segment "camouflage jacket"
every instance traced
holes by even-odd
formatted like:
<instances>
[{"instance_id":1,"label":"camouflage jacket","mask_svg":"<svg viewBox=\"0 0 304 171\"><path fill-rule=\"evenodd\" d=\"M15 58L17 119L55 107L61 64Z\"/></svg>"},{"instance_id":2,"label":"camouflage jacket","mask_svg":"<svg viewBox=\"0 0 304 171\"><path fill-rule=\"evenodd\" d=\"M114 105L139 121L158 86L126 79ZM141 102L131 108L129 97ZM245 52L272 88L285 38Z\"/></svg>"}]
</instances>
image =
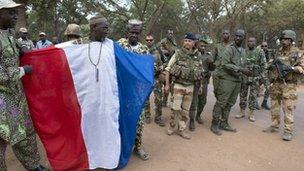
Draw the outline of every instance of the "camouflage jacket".
<instances>
[{"instance_id":1,"label":"camouflage jacket","mask_svg":"<svg viewBox=\"0 0 304 171\"><path fill-rule=\"evenodd\" d=\"M160 53L159 52L156 48L156 46L154 46L150 48L149 51L150 54L153 55L154 59L154 68L155 78L156 78L160 75L163 70L163 66L164 67L162 62Z\"/></svg>"},{"instance_id":2,"label":"camouflage jacket","mask_svg":"<svg viewBox=\"0 0 304 171\"><path fill-rule=\"evenodd\" d=\"M31 122L28 111L27 105L20 78L21 74L19 67L19 51L16 45L17 41L8 31L4 31L0 30L0 44L1 48L0 69L0 139L2 139L13 145L26 138L26 131L28 128L32 128Z\"/></svg>"},{"instance_id":3,"label":"camouflage jacket","mask_svg":"<svg viewBox=\"0 0 304 171\"><path fill-rule=\"evenodd\" d=\"M174 57L175 61L172 65L170 70L170 74L174 77L175 82L182 84L193 84L198 81L200 81L203 79L204 73L202 59L201 54L197 50L192 53L187 52L185 49L181 49L176 52L173 57Z\"/></svg>"},{"instance_id":4,"label":"camouflage jacket","mask_svg":"<svg viewBox=\"0 0 304 171\"><path fill-rule=\"evenodd\" d=\"M249 82L252 82L257 81L264 76L267 69L267 64L265 56L263 50L259 49L260 48L256 48L252 50L247 49L246 52L246 67L251 71L252 75L253 76L248 77L244 76L245 80Z\"/></svg>"},{"instance_id":5,"label":"camouflage jacket","mask_svg":"<svg viewBox=\"0 0 304 171\"><path fill-rule=\"evenodd\" d=\"M299 80L303 78L304 70L304 63L303 52L296 47L290 47L292 48L288 51L285 51L281 48L276 52L274 60L270 60L270 63L277 59L281 61L287 66L295 68L293 70L293 71L288 72L288 73L284 79L287 82L297 83ZM279 74L276 68L272 67L270 67L270 71L269 71L271 82L273 82L280 81Z\"/></svg>"},{"instance_id":6,"label":"camouflage jacket","mask_svg":"<svg viewBox=\"0 0 304 171\"><path fill-rule=\"evenodd\" d=\"M161 40L157 45L160 49L163 54L162 55L167 58L165 59L163 59L163 63L168 63L168 62L171 58L177 49L177 45L175 41L173 39L172 41L166 38L165 38ZM166 52L168 53L165 53Z\"/></svg>"},{"instance_id":7,"label":"camouflage jacket","mask_svg":"<svg viewBox=\"0 0 304 171\"><path fill-rule=\"evenodd\" d=\"M131 46L128 41L128 39L122 38L117 42L121 45L119 46L121 46L127 50L135 53L142 54L149 54L149 48L145 45L144 45L139 42L138 43L136 46Z\"/></svg>"}]
</instances>

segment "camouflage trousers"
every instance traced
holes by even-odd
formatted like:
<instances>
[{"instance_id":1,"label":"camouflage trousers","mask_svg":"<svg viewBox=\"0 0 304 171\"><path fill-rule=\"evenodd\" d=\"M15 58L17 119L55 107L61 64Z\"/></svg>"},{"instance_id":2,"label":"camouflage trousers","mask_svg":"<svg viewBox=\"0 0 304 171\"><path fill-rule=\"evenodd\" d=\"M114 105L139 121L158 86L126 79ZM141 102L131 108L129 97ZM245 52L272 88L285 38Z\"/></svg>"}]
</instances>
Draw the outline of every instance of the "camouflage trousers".
<instances>
[{"instance_id":1,"label":"camouflage trousers","mask_svg":"<svg viewBox=\"0 0 304 171\"><path fill-rule=\"evenodd\" d=\"M25 169L30 170L37 168L39 166L40 156L38 150L37 144L36 137L34 130L32 130L27 133L27 137L19 142L12 146L13 151L19 161L21 162ZM0 171L5 171L7 170L5 162L5 154L8 144L5 140L1 139L0 140Z\"/></svg>"},{"instance_id":2,"label":"camouflage trousers","mask_svg":"<svg viewBox=\"0 0 304 171\"><path fill-rule=\"evenodd\" d=\"M157 79L155 79L154 90L153 89L154 96L155 112L155 118L159 120L162 115L162 106L163 100L162 102L163 92L163 82ZM147 102L146 107L145 105L144 113L146 118L151 118L150 106L150 102Z\"/></svg>"},{"instance_id":3,"label":"camouflage trousers","mask_svg":"<svg viewBox=\"0 0 304 171\"><path fill-rule=\"evenodd\" d=\"M149 98L145 103L145 105L139 117L139 120L137 124L136 131L135 145L135 149L138 150L142 149L143 139L144 124L145 118L145 112L147 112L148 108L150 111L150 105Z\"/></svg>"},{"instance_id":4,"label":"camouflage trousers","mask_svg":"<svg viewBox=\"0 0 304 171\"><path fill-rule=\"evenodd\" d=\"M248 101L248 108L251 110L255 110L255 107L258 94L259 88L259 84L257 82L253 82L251 83L243 83L241 84L240 97L240 101L239 105L241 109L245 110L247 106L247 99ZM249 91L249 95L248 97L248 93Z\"/></svg>"},{"instance_id":5,"label":"camouflage trousers","mask_svg":"<svg viewBox=\"0 0 304 171\"><path fill-rule=\"evenodd\" d=\"M193 97L191 104L189 115L190 119L193 119L197 116L195 115L200 115L202 113L205 106L207 102L207 101L208 83L204 83L200 85L198 84L197 84L194 86ZM202 88L202 92L203 93L199 94L199 89Z\"/></svg>"},{"instance_id":6,"label":"camouflage trousers","mask_svg":"<svg viewBox=\"0 0 304 171\"><path fill-rule=\"evenodd\" d=\"M189 119L189 117L188 112L189 112L192 100L193 92L193 85L184 86L184 85L176 83L175 85L174 83L173 97L172 112L170 118L170 125L171 129L176 130L180 132L182 132L186 130L187 123Z\"/></svg>"},{"instance_id":7,"label":"camouflage trousers","mask_svg":"<svg viewBox=\"0 0 304 171\"><path fill-rule=\"evenodd\" d=\"M264 85L265 89L264 96L264 100L268 100L268 99L270 95L269 91L270 87L270 82L268 78L269 77L262 77L260 80L260 85Z\"/></svg>"},{"instance_id":8,"label":"camouflage trousers","mask_svg":"<svg viewBox=\"0 0 304 171\"><path fill-rule=\"evenodd\" d=\"M297 99L297 92L296 87L297 85L293 83L287 83L286 85L283 83L278 83L276 82L271 85L270 89L271 105L271 114L272 126L277 127L279 127L280 123L280 112L282 107L283 107L284 119L284 131L287 132L292 133L293 131L293 126L294 122L293 113L295 109L295 103Z\"/></svg>"}]
</instances>

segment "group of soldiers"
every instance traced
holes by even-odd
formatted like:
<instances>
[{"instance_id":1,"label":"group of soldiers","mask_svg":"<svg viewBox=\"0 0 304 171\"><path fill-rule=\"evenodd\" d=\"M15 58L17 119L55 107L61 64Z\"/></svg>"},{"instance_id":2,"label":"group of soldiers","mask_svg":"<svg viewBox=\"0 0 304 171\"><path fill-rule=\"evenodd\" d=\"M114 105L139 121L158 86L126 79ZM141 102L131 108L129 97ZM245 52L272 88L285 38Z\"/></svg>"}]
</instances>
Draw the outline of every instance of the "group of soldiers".
<instances>
[{"instance_id":1,"label":"group of soldiers","mask_svg":"<svg viewBox=\"0 0 304 171\"><path fill-rule=\"evenodd\" d=\"M169 95L170 93L171 111L167 135L176 134L186 139L191 138L187 131L187 126L191 132L196 129L195 123L204 124L202 113L207 101L208 85L212 76L216 102L213 108L211 130L215 135L222 135L222 130L233 132L238 131L230 125L229 120L230 112L240 93L240 113L234 116L239 119L244 117L247 105L249 109L248 118L251 123L255 121L254 113L257 107L257 97L260 85L264 85L266 89L262 105L264 109L270 110L272 123L264 132L278 132L280 123L280 111L283 107L284 117L284 132L282 138L287 141L292 140L293 130L293 116L297 94L297 83L304 73L304 64L302 52L292 44L296 39L296 33L291 30L284 30L280 36L281 47L275 51L269 51L267 42L263 42L258 48L256 38L249 36L246 49L243 45L246 35L244 30L240 29L234 33L234 40L231 40L230 30L223 30L220 43L211 46L209 37L205 35L197 35L190 32L186 33L180 46L175 42L173 30L167 30L165 38L156 44L152 34L145 35L145 44L140 41L143 25L141 21L133 19L128 22L126 36L117 41L121 46L129 51L140 54L151 54L155 60L154 68L155 78L154 94L155 112L154 122L160 126L165 127L165 120L162 113L162 108L167 105ZM1 53L0 78L1 82L0 91L0 170L6 170L5 161L5 149L8 144L11 144L16 155L26 169L38 171L47 169L39 164L39 157L35 135L28 111L20 79L23 75L32 73L32 66L19 67L19 55L35 48L28 38L26 28L20 29L20 40L15 39L12 31L15 26L17 18L17 12L16 8L21 5L10 0L0 1L0 49ZM82 38L80 26L76 24L69 24L65 31L66 41L61 46L97 41L102 42L107 40L109 24L105 17L97 16L90 19L90 37ZM152 119L149 99L148 99L138 121L135 143L134 152L141 160L149 160L149 155L143 148L142 136L145 123L151 123ZM41 33L41 43L37 42L36 48L50 43L45 39L45 34ZM271 98L271 107L267 106L269 94ZM212 51L208 52L207 47L212 47Z\"/></svg>"}]
</instances>

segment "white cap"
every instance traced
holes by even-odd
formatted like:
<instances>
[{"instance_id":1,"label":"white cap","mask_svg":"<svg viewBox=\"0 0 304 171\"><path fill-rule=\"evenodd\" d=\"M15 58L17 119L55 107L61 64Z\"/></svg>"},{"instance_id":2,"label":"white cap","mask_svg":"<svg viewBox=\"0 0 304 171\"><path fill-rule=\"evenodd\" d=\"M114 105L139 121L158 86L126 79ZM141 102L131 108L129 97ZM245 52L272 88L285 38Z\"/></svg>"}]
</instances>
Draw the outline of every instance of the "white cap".
<instances>
[{"instance_id":1,"label":"white cap","mask_svg":"<svg viewBox=\"0 0 304 171\"><path fill-rule=\"evenodd\" d=\"M26 28L21 28L20 27L19 32L26 33L28 32Z\"/></svg>"},{"instance_id":2,"label":"white cap","mask_svg":"<svg viewBox=\"0 0 304 171\"><path fill-rule=\"evenodd\" d=\"M41 35L46 36L46 33L45 32L41 32L40 31L39 36Z\"/></svg>"},{"instance_id":3,"label":"white cap","mask_svg":"<svg viewBox=\"0 0 304 171\"><path fill-rule=\"evenodd\" d=\"M0 0L0 9L7 8L15 8L20 6L23 4L18 4L11 0Z\"/></svg>"}]
</instances>

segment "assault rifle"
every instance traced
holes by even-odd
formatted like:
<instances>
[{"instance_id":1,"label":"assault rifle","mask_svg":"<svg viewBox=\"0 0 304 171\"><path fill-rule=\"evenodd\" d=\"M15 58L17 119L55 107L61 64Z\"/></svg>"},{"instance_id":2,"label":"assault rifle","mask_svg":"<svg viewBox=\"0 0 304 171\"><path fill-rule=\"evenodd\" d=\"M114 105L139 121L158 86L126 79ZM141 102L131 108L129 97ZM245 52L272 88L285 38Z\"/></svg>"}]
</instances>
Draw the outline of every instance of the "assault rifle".
<instances>
[{"instance_id":1,"label":"assault rifle","mask_svg":"<svg viewBox=\"0 0 304 171\"><path fill-rule=\"evenodd\" d=\"M283 81L284 83L285 84L286 84L285 77L286 79L286 75L292 71L293 71L292 67L285 64L281 61L281 60L277 59L272 63L272 67L276 69L279 75L279 79Z\"/></svg>"}]
</instances>

